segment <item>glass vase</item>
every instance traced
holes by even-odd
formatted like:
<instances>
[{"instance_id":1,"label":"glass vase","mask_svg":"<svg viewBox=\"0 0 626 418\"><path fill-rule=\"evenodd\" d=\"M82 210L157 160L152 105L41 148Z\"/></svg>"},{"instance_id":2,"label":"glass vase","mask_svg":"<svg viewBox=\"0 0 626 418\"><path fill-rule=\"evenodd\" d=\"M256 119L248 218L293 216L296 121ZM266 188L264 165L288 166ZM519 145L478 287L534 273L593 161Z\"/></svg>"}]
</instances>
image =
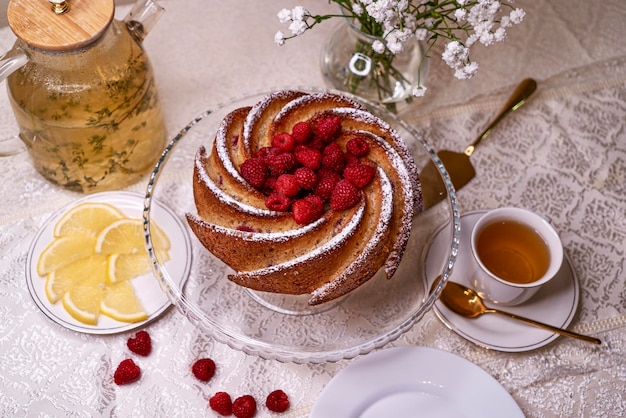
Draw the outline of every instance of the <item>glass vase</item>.
<instances>
[{"instance_id":1,"label":"glass vase","mask_svg":"<svg viewBox=\"0 0 626 418\"><path fill-rule=\"evenodd\" d=\"M425 59L425 50L421 42L413 38L405 43L402 51L394 55L386 49L383 53L376 53L373 48L373 43L378 40L384 43L384 39L367 34L361 31L346 18L343 23L337 27L323 47L321 57L321 70L326 83L333 88L351 93L373 102L381 104L392 104L405 100L409 100L412 96L412 89L418 85L418 81L424 82L426 75L427 67Z\"/></svg>"}]
</instances>

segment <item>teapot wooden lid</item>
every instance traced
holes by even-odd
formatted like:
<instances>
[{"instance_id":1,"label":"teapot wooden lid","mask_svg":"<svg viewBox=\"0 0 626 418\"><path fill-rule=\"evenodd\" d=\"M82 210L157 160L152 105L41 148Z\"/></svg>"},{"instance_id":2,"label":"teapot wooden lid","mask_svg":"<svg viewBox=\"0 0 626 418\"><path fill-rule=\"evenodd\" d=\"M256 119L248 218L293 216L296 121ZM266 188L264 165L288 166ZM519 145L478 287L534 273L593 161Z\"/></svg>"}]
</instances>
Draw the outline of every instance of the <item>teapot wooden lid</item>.
<instances>
[{"instance_id":1,"label":"teapot wooden lid","mask_svg":"<svg viewBox=\"0 0 626 418\"><path fill-rule=\"evenodd\" d=\"M107 28L114 16L115 6L113 0L66 0L70 8L65 13L57 14L53 11L54 4L48 0L10 0L7 12L7 18L9 25L16 36L31 46L40 49L52 51L66 51L86 46L99 38Z\"/></svg>"}]
</instances>

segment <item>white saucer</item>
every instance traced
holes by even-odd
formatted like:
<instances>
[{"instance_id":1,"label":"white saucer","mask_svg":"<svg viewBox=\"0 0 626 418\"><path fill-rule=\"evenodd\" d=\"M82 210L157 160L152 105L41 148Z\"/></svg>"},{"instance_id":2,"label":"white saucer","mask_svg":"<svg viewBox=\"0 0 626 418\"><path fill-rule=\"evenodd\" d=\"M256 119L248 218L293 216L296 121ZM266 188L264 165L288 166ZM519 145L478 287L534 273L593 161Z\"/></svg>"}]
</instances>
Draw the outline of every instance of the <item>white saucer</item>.
<instances>
[{"instance_id":1,"label":"white saucer","mask_svg":"<svg viewBox=\"0 0 626 418\"><path fill-rule=\"evenodd\" d=\"M358 359L337 374L323 390L311 413L310 418L344 417L367 418L419 416L430 417L463 417L468 418L501 417L515 418L525 416L512 397L494 378L478 366L456 355L436 349L423 347L395 347L372 353ZM468 405L479 406L472 409Z\"/></svg>"},{"instance_id":2,"label":"white saucer","mask_svg":"<svg viewBox=\"0 0 626 418\"><path fill-rule=\"evenodd\" d=\"M133 323L120 322L103 315L98 320L98 324L94 326L77 321L66 312L61 303L51 304L45 293L45 278L37 274L37 262L40 254L53 239L54 225L67 210L83 202L106 202L115 206L126 215L140 220L142 216L144 195L137 193L116 191L99 193L88 195L69 204L52 215L39 230L30 246L26 263L26 279L29 291L35 303L45 315L58 324L75 331L92 334L113 334L138 328L159 317L170 306L171 302L161 288L158 282L151 273L136 278L131 281L137 295L146 310L148 317L145 321ZM191 266L191 241L184 224L169 208L157 202L152 208L153 217L171 241L170 259L167 263L169 271L181 288L188 277Z\"/></svg>"},{"instance_id":3,"label":"white saucer","mask_svg":"<svg viewBox=\"0 0 626 418\"><path fill-rule=\"evenodd\" d=\"M500 315L486 314L474 319L465 318L451 311L438 300L433 307L436 314L446 326L462 337L482 347L505 352L523 352L539 348L555 340L559 335ZM577 310L579 298L579 285L568 258L565 255L563 264L556 277L542 288L528 301L520 305L511 307L502 307L503 310L543 322L564 329L571 323ZM473 211L461 215L461 233L458 257L450 280L470 286L469 279L465 273L471 269L465 267L471 262L470 236L473 225L485 211ZM426 255L425 279L428 290L441 270L443 261L441 255L444 250L444 235L437 232ZM487 301L488 307L496 307Z\"/></svg>"}]
</instances>

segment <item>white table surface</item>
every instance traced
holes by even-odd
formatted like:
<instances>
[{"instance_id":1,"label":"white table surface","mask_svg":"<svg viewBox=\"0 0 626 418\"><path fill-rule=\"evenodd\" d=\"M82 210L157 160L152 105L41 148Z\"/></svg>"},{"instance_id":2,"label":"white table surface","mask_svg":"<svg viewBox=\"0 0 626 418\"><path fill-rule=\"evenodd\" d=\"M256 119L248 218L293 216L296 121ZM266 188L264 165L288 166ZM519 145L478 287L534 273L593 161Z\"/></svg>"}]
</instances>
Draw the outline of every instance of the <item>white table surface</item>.
<instances>
[{"instance_id":1,"label":"white table surface","mask_svg":"<svg viewBox=\"0 0 626 418\"><path fill-rule=\"evenodd\" d=\"M531 101L501 125L471 158L478 176L457 194L462 211L509 205L529 207L549 215L559 231L581 287L579 308L571 329L598 336L605 343L599 347L563 338L529 353L509 354L482 349L452 333L431 312L391 345L425 345L457 354L482 367L503 385L528 417L613 417L626 415L626 47L626 11L621 0L610 0L600 3L581 0L519 0L515 3L527 11L525 23L512 29L506 42L473 54L481 65L478 75L470 81L457 81L435 53L430 62L427 96L401 111L402 116L420 130L434 147L462 150L494 114L514 84L526 76L538 79L540 88ZM54 210L81 196L52 186L35 172L26 153L0 159L0 416L215 416L207 407L207 398L218 389L235 394L249 393L261 401L269 390L280 387L289 394L293 406L282 417L307 417L324 386L353 359L321 365L286 364L250 356L216 342L193 327L175 308L147 328L154 340L154 353L143 363L146 371L139 383L118 388L111 379L114 368L125 356L126 334L99 336L80 334L58 326L41 313L29 295L24 273L27 250L37 231ZM321 46L336 23L330 21L280 48L273 43L274 32L285 29L275 17L278 9L302 4L314 12L334 11L334 7L320 1L226 2L162 0L167 12L144 43L155 69L168 129L173 135L199 113L244 92L290 86L323 86L318 63ZM220 367L213 385L199 385L186 368L199 355L211 356ZM15 135L16 127L5 93L0 95L0 139ZM8 28L0 28L0 51L8 50L15 39ZM126 189L143 193L146 183L142 181ZM262 406L256 416L273 416ZM117 9L121 18L128 6Z\"/></svg>"}]
</instances>

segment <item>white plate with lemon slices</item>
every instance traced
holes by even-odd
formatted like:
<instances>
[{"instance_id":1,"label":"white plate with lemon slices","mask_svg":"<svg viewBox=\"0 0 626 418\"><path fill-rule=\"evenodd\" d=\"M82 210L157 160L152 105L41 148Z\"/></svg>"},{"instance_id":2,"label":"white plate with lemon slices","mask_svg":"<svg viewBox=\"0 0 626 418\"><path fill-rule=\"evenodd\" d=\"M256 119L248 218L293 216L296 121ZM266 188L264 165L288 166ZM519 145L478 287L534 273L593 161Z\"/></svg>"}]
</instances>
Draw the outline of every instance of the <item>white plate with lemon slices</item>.
<instances>
[{"instance_id":1,"label":"white plate with lemon slices","mask_svg":"<svg viewBox=\"0 0 626 418\"><path fill-rule=\"evenodd\" d=\"M26 266L27 285L34 301L46 316L64 327L81 332L95 334L112 334L138 328L159 317L170 305L170 301L153 275L149 258L145 249L142 216L144 196L138 193L116 191L93 194L75 201L53 214L39 230L29 249ZM181 288L188 277L191 265L191 241L185 225L169 208L157 202L151 209L157 229L152 232L154 248L160 260L164 261Z\"/></svg>"}]
</instances>

